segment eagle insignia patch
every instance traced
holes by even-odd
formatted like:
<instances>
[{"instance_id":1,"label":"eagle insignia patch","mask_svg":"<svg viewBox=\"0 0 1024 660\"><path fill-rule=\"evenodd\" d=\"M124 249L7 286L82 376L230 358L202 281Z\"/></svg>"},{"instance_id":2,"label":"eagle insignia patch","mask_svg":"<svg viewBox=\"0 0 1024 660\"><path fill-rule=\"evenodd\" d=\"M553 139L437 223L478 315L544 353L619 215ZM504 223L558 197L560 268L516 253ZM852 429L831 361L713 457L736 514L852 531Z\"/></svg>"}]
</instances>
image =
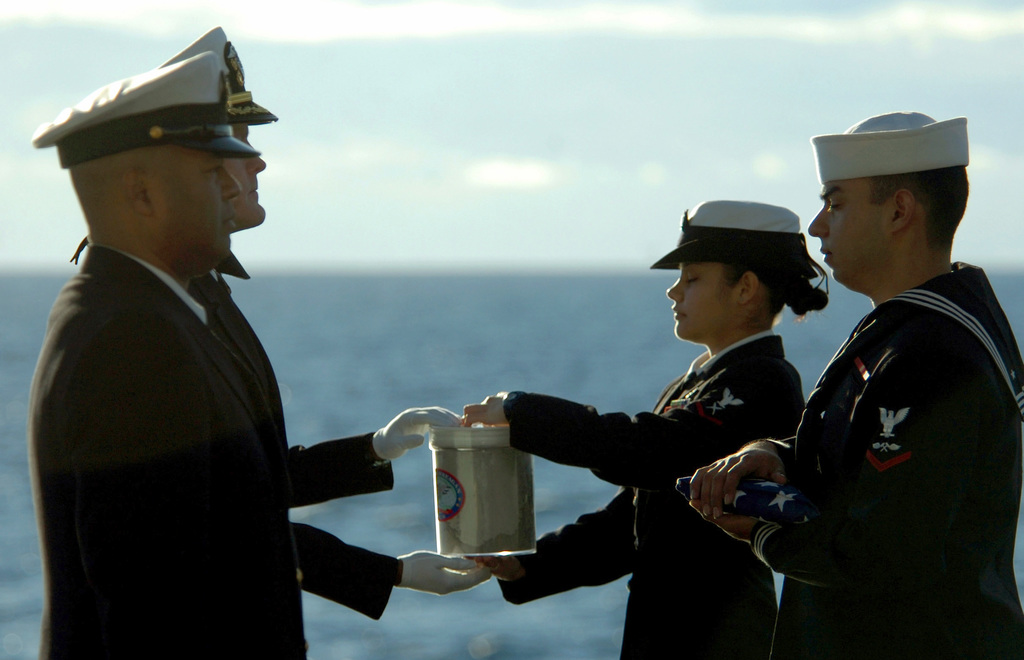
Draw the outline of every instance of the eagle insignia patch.
<instances>
[{"instance_id":1,"label":"eagle insignia patch","mask_svg":"<svg viewBox=\"0 0 1024 660\"><path fill-rule=\"evenodd\" d=\"M731 392L729 388L725 388L723 392L721 400L718 402L711 405L711 412L714 413L724 409L725 407L735 405L743 405L743 400L736 398Z\"/></svg>"},{"instance_id":2,"label":"eagle insignia patch","mask_svg":"<svg viewBox=\"0 0 1024 660\"><path fill-rule=\"evenodd\" d=\"M883 472L910 459L912 451L901 452L903 446L895 442L880 441L872 444L866 453L866 458L877 471ZM905 420L909 414L910 407L897 410L890 410L879 407L881 428L879 436L887 440L896 438L895 431L896 426Z\"/></svg>"},{"instance_id":3,"label":"eagle insignia patch","mask_svg":"<svg viewBox=\"0 0 1024 660\"><path fill-rule=\"evenodd\" d=\"M879 408L882 427L881 437L886 438L895 438L894 431L895 426L905 420L910 410L909 408L903 408L898 411L893 411L883 408Z\"/></svg>"}]
</instances>

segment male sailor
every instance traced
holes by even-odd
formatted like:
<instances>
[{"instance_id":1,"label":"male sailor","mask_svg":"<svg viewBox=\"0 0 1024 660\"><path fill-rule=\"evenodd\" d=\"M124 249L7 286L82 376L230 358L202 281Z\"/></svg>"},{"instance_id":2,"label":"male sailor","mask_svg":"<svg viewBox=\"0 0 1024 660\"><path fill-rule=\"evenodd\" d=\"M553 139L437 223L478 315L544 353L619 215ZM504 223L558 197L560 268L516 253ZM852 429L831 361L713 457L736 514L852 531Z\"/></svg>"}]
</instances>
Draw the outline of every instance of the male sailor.
<instances>
[{"instance_id":1,"label":"male sailor","mask_svg":"<svg viewBox=\"0 0 1024 660\"><path fill-rule=\"evenodd\" d=\"M697 472L691 482L692 505L733 536L750 542L752 550L774 570L786 576L773 643L773 658L936 658L1019 659L1024 648L1024 621L1012 562L1021 491L1021 418L1024 368L1012 330L982 269L951 260L952 241L967 204L968 143L965 117L940 121L916 112L896 112L868 118L842 133L813 137L823 207L809 228L836 280L871 299L874 307L835 354L810 396L795 438L791 443L759 441ZM793 482L817 504L823 515L807 523L784 525L721 513L745 475ZM690 594L690 606L700 607L700 594Z\"/></svg>"}]
</instances>

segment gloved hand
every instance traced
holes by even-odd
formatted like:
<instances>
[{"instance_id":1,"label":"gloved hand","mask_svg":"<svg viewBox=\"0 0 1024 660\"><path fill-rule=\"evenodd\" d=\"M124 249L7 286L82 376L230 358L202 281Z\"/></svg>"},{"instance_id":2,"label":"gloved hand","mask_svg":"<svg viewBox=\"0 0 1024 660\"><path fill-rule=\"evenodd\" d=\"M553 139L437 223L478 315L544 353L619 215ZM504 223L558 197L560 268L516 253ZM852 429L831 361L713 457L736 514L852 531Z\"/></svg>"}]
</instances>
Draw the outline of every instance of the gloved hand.
<instances>
[{"instance_id":1,"label":"gloved hand","mask_svg":"<svg viewBox=\"0 0 1024 660\"><path fill-rule=\"evenodd\" d=\"M397 416L385 427L375 432L372 441L373 450L380 458L392 460L402 456L406 451L422 444L429 426L460 426L461 418L452 411L438 407L428 407L426 408L411 408L404 411Z\"/></svg>"},{"instance_id":2,"label":"gloved hand","mask_svg":"<svg viewBox=\"0 0 1024 660\"><path fill-rule=\"evenodd\" d=\"M447 557L426 551L418 551L397 558L402 562L402 576L397 586L439 595L470 589L488 580L492 573L484 566L479 566L472 560L468 559Z\"/></svg>"}]
</instances>

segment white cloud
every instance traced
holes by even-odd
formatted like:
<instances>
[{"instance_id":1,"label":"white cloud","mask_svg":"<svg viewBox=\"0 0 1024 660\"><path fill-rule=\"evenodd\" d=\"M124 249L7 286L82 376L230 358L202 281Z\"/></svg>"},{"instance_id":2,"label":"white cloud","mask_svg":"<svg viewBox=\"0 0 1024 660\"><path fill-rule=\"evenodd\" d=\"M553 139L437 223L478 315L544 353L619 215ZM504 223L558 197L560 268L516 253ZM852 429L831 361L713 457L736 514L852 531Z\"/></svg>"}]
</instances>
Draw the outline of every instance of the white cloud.
<instances>
[{"instance_id":1,"label":"white cloud","mask_svg":"<svg viewBox=\"0 0 1024 660\"><path fill-rule=\"evenodd\" d=\"M645 187L656 188L665 184L668 178L668 173L666 169L661 163L650 162L642 165L638 172L638 179Z\"/></svg>"},{"instance_id":2,"label":"white cloud","mask_svg":"<svg viewBox=\"0 0 1024 660\"><path fill-rule=\"evenodd\" d=\"M970 144L970 159L969 172L995 172L999 173L1014 172L1016 177L1024 170L1024 156L1014 153L1010 153L986 144L976 144Z\"/></svg>"},{"instance_id":3,"label":"white cloud","mask_svg":"<svg viewBox=\"0 0 1024 660\"><path fill-rule=\"evenodd\" d=\"M465 169L465 181L473 186L491 188L526 189L548 188L556 184L561 178L557 167L550 163L534 159L514 159L496 158L474 162Z\"/></svg>"},{"instance_id":4,"label":"white cloud","mask_svg":"<svg viewBox=\"0 0 1024 660\"><path fill-rule=\"evenodd\" d=\"M302 142L294 144L255 140L253 145L262 150L270 173L279 180L297 184L312 182L336 181L340 178L355 175L372 175L380 172L401 174L411 169L421 168L428 159L423 149L392 141L381 139L365 138L349 141L343 144Z\"/></svg>"},{"instance_id":5,"label":"white cloud","mask_svg":"<svg viewBox=\"0 0 1024 660\"><path fill-rule=\"evenodd\" d=\"M366 141L351 144L341 149L336 155L340 163L346 167L364 170L395 166L416 165L422 162L427 157L422 151L404 144L390 141Z\"/></svg>"},{"instance_id":6,"label":"white cloud","mask_svg":"<svg viewBox=\"0 0 1024 660\"><path fill-rule=\"evenodd\" d=\"M767 38L815 43L847 43L881 41L909 38L921 43L940 38L974 41L1024 35L1024 9L952 9L913 2L856 14L792 14L780 13L714 14L669 4L614 2L597 2L561 7L524 8L463 0L423 0L379 5L328 0L293 0L277 7L242 13L219 8L204 0L179 0L174 3L151 4L126 0L52 0L32 3L5 3L0 10L0 22L27 21L36 23L65 22L105 26L158 35L177 33L192 34L197 24L224 24L235 38L242 37L250 41L315 42L360 39L446 38L490 34L582 34L670 36L700 39Z\"/></svg>"},{"instance_id":7,"label":"white cloud","mask_svg":"<svg viewBox=\"0 0 1024 660\"><path fill-rule=\"evenodd\" d=\"M305 143L271 148L264 154L269 164L267 174L282 184L323 184L332 181L336 187L344 182L361 181L363 185L417 181L432 188L446 188L453 193L464 187L528 190L553 187L567 179L565 168L544 160L535 158L481 157L427 145L416 146L384 139L364 138L341 144L323 144Z\"/></svg>"},{"instance_id":8,"label":"white cloud","mask_svg":"<svg viewBox=\"0 0 1024 660\"><path fill-rule=\"evenodd\" d=\"M766 180L778 180L784 177L788 170L787 162L782 158L774 154L768 153L764 153L756 155L752 162L753 172L760 178Z\"/></svg>"}]
</instances>

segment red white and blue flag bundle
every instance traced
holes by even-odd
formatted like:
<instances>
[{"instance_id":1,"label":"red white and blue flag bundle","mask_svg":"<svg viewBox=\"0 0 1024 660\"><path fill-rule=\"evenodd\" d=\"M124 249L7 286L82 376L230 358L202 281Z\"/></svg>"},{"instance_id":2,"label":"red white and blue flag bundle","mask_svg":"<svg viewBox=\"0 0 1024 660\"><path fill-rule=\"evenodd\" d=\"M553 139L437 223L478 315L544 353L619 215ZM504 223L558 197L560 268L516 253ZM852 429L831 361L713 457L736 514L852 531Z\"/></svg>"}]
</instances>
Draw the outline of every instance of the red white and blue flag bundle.
<instances>
[{"instance_id":1,"label":"red white and blue flag bundle","mask_svg":"<svg viewBox=\"0 0 1024 660\"><path fill-rule=\"evenodd\" d=\"M723 512L751 516L767 522L784 523L799 523L808 521L820 515L818 509L803 493L793 486L780 484L768 480L754 479L745 479L740 482L732 505L725 505ZM690 477L684 477L677 481L676 489L690 500Z\"/></svg>"}]
</instances>

